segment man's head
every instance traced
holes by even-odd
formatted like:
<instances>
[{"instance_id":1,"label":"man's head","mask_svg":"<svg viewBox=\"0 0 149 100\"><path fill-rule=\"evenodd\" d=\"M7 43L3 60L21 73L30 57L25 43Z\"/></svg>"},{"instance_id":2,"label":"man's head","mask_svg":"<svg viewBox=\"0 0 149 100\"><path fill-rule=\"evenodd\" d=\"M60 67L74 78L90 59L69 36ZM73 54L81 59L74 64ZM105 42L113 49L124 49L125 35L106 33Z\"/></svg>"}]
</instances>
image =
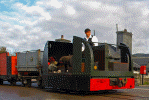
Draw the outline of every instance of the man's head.
<instances>
[{"instance_id":1,"label":"man's head","mask_svg":"<svg viewBox=\"0 0 149 100\"><path fill-rule=\"evenodd\" d=\"M84 30L86 31L84 31L86 35L87 38L89 38L91 34L91 30L88 28L86 29Z\"/></svg>"}]
</instances>

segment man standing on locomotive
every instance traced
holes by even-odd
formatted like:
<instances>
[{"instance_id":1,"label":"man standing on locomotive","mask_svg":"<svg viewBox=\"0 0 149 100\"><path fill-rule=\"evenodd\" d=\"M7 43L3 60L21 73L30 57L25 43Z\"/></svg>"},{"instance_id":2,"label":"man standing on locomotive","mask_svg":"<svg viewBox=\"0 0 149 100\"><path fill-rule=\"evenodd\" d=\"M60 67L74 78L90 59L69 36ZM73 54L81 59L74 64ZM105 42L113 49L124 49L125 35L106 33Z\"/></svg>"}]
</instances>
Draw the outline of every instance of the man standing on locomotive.
<instances>
[{"instance_id":1,"label":"man standing on locomotive","mask_svg":"<svg viewBox=\"0 0 149 100\"><path fill-rule=\"evenodd\" d=\"M86 37L84 39L85 41L89 41L90 43L88 43L92 46L98 46L98 43L91 43L93 42L98 42L98 40L96 36L92 36L91 34L91 30L88 28L86 29L84 30L86 31L84 31L86 35ZM83 45L82 43L82 51L84 51L85 47L84 43Z\"/></svg>"},{"instance_id":2,"label":"man standing on locomotive","mask_svg":"<svg viewBox=\"0 0 149 100\"><path fill-rule=\"evenodd\" d=\"M86 37L84 38L86 41L93 42L98 42L98 40L96 36L91 36L91 31L88 27L87 29L84 30L86 31L84 31L86 35ZM98 43L94 43L90 45L97 46L98 46Z\"/></svg>"}]
</instances>

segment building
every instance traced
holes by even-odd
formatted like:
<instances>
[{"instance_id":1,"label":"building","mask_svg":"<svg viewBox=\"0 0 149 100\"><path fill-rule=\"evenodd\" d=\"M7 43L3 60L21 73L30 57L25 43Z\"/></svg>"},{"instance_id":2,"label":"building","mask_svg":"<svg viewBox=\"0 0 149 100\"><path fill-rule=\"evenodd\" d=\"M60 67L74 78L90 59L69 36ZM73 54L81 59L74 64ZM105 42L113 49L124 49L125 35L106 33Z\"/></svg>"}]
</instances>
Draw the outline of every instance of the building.
<instances>
[{"instance_id":1,"label":"building","mask_svg":"<svg viewBox=\"0 0 149 100\"><path fill-rule=\"evenodd\" d=\"M121 44L119 43L123 43L125 44L129 47L131 54L132 52L132 33L131 32L127 32L127 29L124 29L124 31L119 31L115 32L117 33L117 45L119 45ZM119 49L118 46L117 47L117 51Z\"/></svg>"},{"instance_id":2,"label":"building","mask_svg":"<svg viewBox=\"0 0 149 100\"><path fill-rule=\"evenodd\" d=\"M140 57L132 57L133 63L133 67L135 71L139 71L140 73L140 67L142 66L146 66L146 69L148 73L149 71L149 57L144 57L138 56ZM148 55L148 54L147 53L147 55Z\"/></svg>"},{"instance_id":3,"label":"building","mask_svg":"<svg viewBox=\"0 0 149 100\"><path fill-rule=\"evenodd\" d=\"M137 72L135 71L140 72L140 67L143 65L147 66L147 70L149 73L149 62L148 64L149 60L149 54L136 54L132 55L133 67L134 71ZM131 32L127 32L127 29L124 29L124 31L119 31L115 32L117 33L117 45L119 45L121 43L122 43L126 44L129 48L132 54L132 37L133 34ZM119 50L118 46L117 46L117 50Z\"/></svg>"}]
</instances>

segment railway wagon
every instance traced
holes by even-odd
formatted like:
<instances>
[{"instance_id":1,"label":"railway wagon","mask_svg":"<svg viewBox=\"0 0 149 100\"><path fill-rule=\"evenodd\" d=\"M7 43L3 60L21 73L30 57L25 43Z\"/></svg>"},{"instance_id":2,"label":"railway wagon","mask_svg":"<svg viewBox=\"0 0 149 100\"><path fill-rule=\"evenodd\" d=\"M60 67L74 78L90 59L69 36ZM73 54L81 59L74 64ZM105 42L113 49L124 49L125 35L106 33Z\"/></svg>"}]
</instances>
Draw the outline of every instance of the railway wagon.
<instances>
[{"instance_id":1,"label":"railway wagon","mask_svg":"<svg viewBox=\"0 0 149 100\"><path fill-rule=\"evenodd\" d=\"M17 65L17 56L9 56L9 53L7 52L2 52L4 53L0 53L0 83L2 86L4 80L5 81L11 82L10 83L10 85L15 85L15 84L18 79L18 72L15 66Z\"/></svg>"},{"instance_id":2,"label":"railway wagon","mask_svg":"<svg viewBox=\"0 0 149 100\"><path fill-rule=\"evenodd\" d=\"M52 41L47 41L47 42L44 49L43 58L42 79L41 84L40 86L48 90L50 89L54 90L54 91L58 89L62 90L79 91L97 91L102 90L123 89L129 89L134 88L135 80L134 82L133 68L132 64L130 51L128 47L124 44L122 43L118 46L119 50L116 50L116 48L114 45L106 43L98 43L98 46L91 46L89 42L86 41L82 38L75 36L73 38L73 43L60 42ZM82 50L82 44L83 44L85 48L83 52ZM66 58L63 61L62 58ZM47 65L49 61L50 65ZM51 58L53 59L55 60L51 60Z\"/></svg>"},{"instance_id":3,"label":"railway wagon","mask_svg":"<svg viewBox=\"0 0 149 100\"><path fill-rule=\"evenodd\" d=\"M30 88L31 84L31 79L33 79L42 80L40 79L41 77L41 71L42 63L43 55L43 51L40 51L40 48L39 50L35 50L23 52L18 52L17 55L17 65L16 67L18 71L18 77L22 82L23 86L29 86Z\"/></svg>"}]
</instances>

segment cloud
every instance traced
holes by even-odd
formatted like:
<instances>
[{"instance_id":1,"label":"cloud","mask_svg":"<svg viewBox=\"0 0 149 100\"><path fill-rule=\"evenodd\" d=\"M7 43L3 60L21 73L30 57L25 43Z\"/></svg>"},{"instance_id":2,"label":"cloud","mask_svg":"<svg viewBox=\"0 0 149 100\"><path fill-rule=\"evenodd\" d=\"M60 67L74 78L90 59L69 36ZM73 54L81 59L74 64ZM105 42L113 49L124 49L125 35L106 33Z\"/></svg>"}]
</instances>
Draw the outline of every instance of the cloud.
<instances>
[{"instance_id":1,"label":"cloud","mask_svg":"<svg viewBox=\"0 0 149 100\"><path fill-rule=\"evenodd\" d=\"M0 38L0 42L9 48L14 48L18 50L22 51L41 48L43 50L45 44L47 40L54 40L58 38L62 35L67 39L72 40L74 35L82 37L85 37L84 30L86 28L90 28L93 35L93 30L97 31L95 32L99 42L105 42L112 43L116 44L116 23L120 32L126 28L128 31L133 33L133 53L142 52L149 53L146 43L149 43L148 25L149 21L148 17L149 15L149 7L148 9L149 2L145 1L113 0L106 0L108 1L103 0L97 1L99 0L81 0L83 1L75 0L66 0L62 1L58 0L38 0L33 5L25 4L18 2L14 2L9 6L13 10L9 12L0 12L0 34L4 36Z\"/></svg>"},{"instance_id":2,"label":"cloud","mask_svg":"<svg viewBox=\"0 0 149 100\"><path fill-rule=\"evenodd\" d=\"M62 3L56 0L52 0L48 2L47 1L47 5L49 5L56 8L61 8L62 7Z\"/></svg>"},{"instance_id":3,"label":"cloud","mask_svg":"<svg viewBox=\"0 0 149 100\"><path fill-rule=\"evenodd\" d=\"M56 0L50 0L52 1L48 0L46 1L38 1L37 0L36 5L44 6L48 9L53 7L56 8L61 8L62 6L62 2L60 2Z\"/></svg>"},{"instance_id":4,"label":"cloud","mask_svg":"<svg viewBox=\"0 0 149 100\"><path fill-rule=\"evenodd\" d=\"M146 46L146 44L144 40L143 41L139 41L135 43L136 48L137 47L141 47Z\"/></svg>"},{"instance_id":5,"label":"cloud","mask_svg":"<svg viewBox=\"0 0 149 100\"><path fill-rule=\"evenodd\" d=\"M75 9L71 6L67 6L66 9L66 13L70 15L74 15L76 13Z\"/></svg>"},{"instance_id":6,"label":"cloud","mask_svg":"<svg viewBox=\"0 0 149 100\"><path fill-rule=\"evenodd\" d=\"M44 11L45 10L41 7L37 6L33 6L29 7L20 3L16 3L18 4L14 4L22 10L25 11L27 17L35 17L33 16L41 17L38 19L43 19L50 20L51 18L50 14L48 12Z\"/></svg>"}]
</instances>

